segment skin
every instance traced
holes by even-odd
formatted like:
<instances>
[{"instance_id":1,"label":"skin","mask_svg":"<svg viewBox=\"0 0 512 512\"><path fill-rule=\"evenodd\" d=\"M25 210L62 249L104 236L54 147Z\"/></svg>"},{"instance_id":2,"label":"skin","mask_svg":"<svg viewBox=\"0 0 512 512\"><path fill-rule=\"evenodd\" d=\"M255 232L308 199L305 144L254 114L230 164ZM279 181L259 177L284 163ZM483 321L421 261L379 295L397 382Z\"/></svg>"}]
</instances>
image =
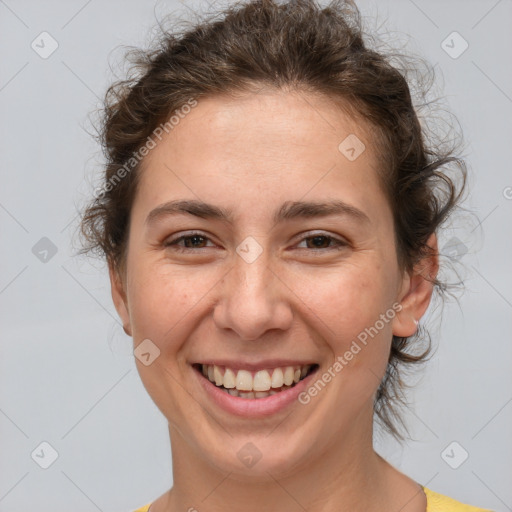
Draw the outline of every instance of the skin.
<instances>
[{"instance_id":1,"label":"skin","mask_svg":"<svg viewBox=\"0 0 512 512\"><path fill-rule=\"evenodd\" d=\"M147 155L132 210L125 272L110 268L113 301L127 333L133 337L135 346L149 338L161 353L148 367L135 359L144 387L169 422L174 478L173 488L154 502L150 512L235 510L254 511L378 511L425 512L426 498L418 484L385 461L372 449L373 399L386 367L392 336L412 336L432 297L431 279L438 271L437 257L426 258L410 275L398 267L391 208L377 178L379 159L366 126L349 117L326 97L304 92L262 90L237 97L219 96L200 99L198 105ZM265 419L237 418L214 405L199 384L190 363L212 358L241 359L291 358L316 361L324 373L365 328L373 325L396 302L403 307L307 406L297 403ZM337 198L365 212L368 223L344 216L289 220L275 225L271 214L286 201L320 201ZM184 214L162 218L148 226L144 221L152 209L172 199L199 199L234 211L234 224ZM349 161L337 147L350 134L356 134L367 148L355 161ZM247 263L235 250L247 236L252 236L264 251L253 263ZM191 230L198 230L205 238L191 244L187 254L163 244ZM251 469L241 464L236 452L251 441L263 455ZM326 238L318 250L308 236L332 236L348 243L339 250ZM438 252L434 234L429 242Z\"/></svg>"}]
</instances>

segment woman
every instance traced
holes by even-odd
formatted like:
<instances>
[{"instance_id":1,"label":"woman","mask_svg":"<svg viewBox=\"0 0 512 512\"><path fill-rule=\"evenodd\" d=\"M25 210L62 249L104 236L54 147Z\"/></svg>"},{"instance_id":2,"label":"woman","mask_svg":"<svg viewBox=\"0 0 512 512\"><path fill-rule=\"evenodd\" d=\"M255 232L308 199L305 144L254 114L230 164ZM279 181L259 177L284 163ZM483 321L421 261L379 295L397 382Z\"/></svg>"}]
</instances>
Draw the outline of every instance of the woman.
<instances>
[{"instance_id":1,"label":"woman","mask_svg":"<svg viewBox=\"0 0 512 512\"><path fill-rule=\"evenodd\" d=\"M337 1L325 9L308 0L279 3L267 0L232 5L221 19L205 21L178 37L168 34L144 62L141 78L112 85L107 95L103 140L108 160L104 181L84 216L82 229L90 248L101 248L109 264L113 300L127 334L133 338L138 371L149 394L169 422L174 480L172 489L138 512L243 510L452 512L481 510L429 490L397 470L373 450L373 416L399 439L393 402L401 397L400 365L422 362L429 352L415 353L419 323L440 283L436 231L459 201L464 187L464 162L426 146L405 78L384 57L364 47L356 9ZM459 170L462 180L460 188L442 171L449 165Z\"/></svg>"}]
</instances>

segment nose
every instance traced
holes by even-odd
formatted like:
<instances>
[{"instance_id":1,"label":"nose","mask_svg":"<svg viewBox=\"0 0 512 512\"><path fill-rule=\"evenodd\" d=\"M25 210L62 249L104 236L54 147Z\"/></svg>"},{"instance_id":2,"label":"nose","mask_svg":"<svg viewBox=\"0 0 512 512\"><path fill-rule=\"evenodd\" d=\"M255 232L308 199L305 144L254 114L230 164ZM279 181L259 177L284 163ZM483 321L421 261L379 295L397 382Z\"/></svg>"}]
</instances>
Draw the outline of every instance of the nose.
<instances>
[{"instance_id":1,"label":"nose","mask_svg":"<svg viewBox=\"0 0 512 512\"><path fill-rule=\"evenodd\" d=\"M235 332L239 339L249 341L261 339L267 331L278 329L283 331L289 329L293 318L293 314L289 298L291 292L277 269L272 269L264 252L254 261L249 263L237 255L234 265L219 284L221 296L215 307L213 316L215 323L219 329L229 329Z\"/></svg>"}]
</instances>

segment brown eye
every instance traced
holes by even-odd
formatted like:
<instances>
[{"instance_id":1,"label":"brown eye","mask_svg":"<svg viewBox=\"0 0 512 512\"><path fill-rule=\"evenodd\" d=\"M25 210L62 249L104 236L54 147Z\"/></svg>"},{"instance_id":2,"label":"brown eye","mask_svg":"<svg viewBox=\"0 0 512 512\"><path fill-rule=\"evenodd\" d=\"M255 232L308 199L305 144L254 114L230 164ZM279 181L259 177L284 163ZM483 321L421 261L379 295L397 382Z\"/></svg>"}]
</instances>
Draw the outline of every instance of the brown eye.
<instances>
[{"instance_id":1,"label":"brown eye","mask_svg":"<svg viewBox=\"0 0 512 512\"><path fill-rule=\"evenodd\" d=\"M205 243L210 240L209 238L200 233L192 233L188 235L183 235L173 240L168 241L164 243L164 247L171 247L175 250L183 252L192 251L196 249L201 249L206 248ZM180 242L183 242L183 245L180 245Z\"/></svg>"},{"instance_id":2,"label":"brown eye","mask_svg":"<svg viewBox=\"0 0 512 512\"><path fill-rule=\"evenodd\" d=\"M302 239L301 243L305 241L307 245L306 249L320 250L325 249L330 250L334 250L348 246L348 243L344 241L328 235L318 234L313 236L309 236Z\"/></svg>"},{"instance_id":3,"label":"brown eye","mask_svg":"<svg viewBox=\"0 0 512 512\"><path fill-rule=\"evenodd\" d=\"M328 237L321 235L313 237L310 237L305 240L310 241L311 241L312 247L308 247L311 248L328 248L330 243L332 239Z\"/></svg>"}]
</instances>

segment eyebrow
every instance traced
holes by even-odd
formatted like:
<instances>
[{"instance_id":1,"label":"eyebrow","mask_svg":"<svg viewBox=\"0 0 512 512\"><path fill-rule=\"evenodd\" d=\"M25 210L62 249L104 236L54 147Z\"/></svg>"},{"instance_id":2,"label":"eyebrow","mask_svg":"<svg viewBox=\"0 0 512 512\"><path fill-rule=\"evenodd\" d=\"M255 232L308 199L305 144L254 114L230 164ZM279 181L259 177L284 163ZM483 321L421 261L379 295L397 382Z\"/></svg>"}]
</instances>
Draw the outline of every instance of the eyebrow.
<instances>
[{"instance_id":1,"label":"eyebrow","mask_svg":"<svg viewBox=\"0 0 512 512\"><path fill-rule=\"evenodd\" d=\"M307 218L324 217L334 215L339 215L348 216L358 221L370 223L369 217L361 210L340 200L334 200L326 202L318 202L286 201L274 214L273 219L274 223L278 223L288 220L303 218ZM197 200L173 200L158 206L149 213L146 219L146 224L149 224L165 216L181 214L187 214L202 218L213 219L232 224L234 218L234 214L233 210L224 208Z\"/></svg>"}]
</instances>

